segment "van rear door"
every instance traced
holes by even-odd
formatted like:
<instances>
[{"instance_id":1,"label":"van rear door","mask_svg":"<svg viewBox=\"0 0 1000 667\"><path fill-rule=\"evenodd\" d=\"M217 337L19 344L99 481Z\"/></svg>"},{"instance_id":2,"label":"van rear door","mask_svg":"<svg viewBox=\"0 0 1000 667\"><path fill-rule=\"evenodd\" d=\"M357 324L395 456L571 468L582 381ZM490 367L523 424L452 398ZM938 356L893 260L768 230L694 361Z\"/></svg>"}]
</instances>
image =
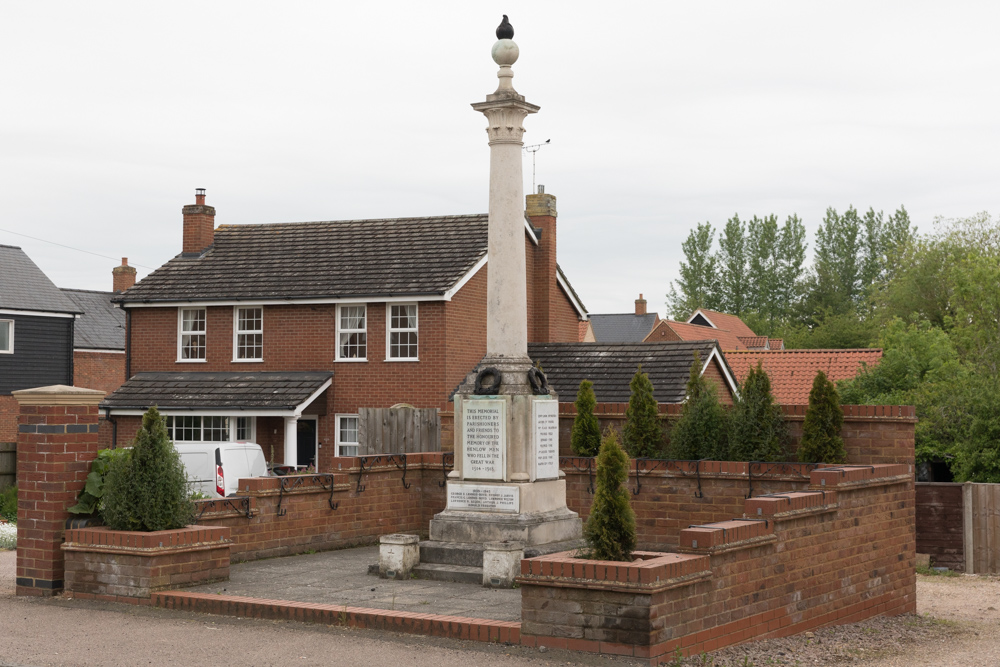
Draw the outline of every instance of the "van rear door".
<instances>
[{"instance_id":1,"label":"van rear door","mask_svg":"<svg viewBox=\"0 0 1000 667\"><path fill-rule=\"evenodd\" d=\"M207 451L178 451L188 479L189 493L199 492L209 497L216 496L215 488L214 469L213 461Z\"/></svg>"},{"instance_id":2,"label":"van rear door","mask_svg":"<svg viewBox=\"0 0 1000 667\"><path fill-rule=\"evenodd\" d=\"M231 495L237 492L239 479L244 478L267 476L267 464L260 446L253 443L228 443L221 447L222 466L225 472L225 480L226 496Z\"/></svg>"}]
</instances>

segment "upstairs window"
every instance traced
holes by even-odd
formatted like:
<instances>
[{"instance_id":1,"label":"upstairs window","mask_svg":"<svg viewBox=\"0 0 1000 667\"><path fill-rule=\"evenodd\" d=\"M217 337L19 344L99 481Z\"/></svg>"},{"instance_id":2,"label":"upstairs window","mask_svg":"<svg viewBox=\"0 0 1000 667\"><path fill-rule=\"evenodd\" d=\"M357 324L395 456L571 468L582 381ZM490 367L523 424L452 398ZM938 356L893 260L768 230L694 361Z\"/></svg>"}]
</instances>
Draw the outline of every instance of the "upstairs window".
<instances>
[{"instance_id":1,"label":"upstairs window","mask_svg":"<svg viewBox=\"0 0 1000 667\"><path fill-rule=\"evenodd\" d=\"M179 318L180 322L179 353L178 357L180 361L197 361L206 359L206 311L203 307L199 309L180 309Z\"/></svg>"},{"instance_id":2,"label":"upstairs window","mask_svg":"<svg viewBox=\"0 0 1000 667\"><path fill-rule=\"evenodd\" d=\"M388 347L387 359L402 360L414 360L418 359L417 304L389 304Z\"/></svg>"},{"instance_id":3,"label":"upstairs window","mask_svg":"<svg viewBox=\"0 0 1000 667\"><path fill-rule=\"evenodd\" d=\"M13 353L13 345L14 323L12 320L0 320L0 354L9 354Z\"/></svg>"},{"instance_id":4,"label":"upstairs window","mask_svg":"<svg viewBox=\"0 0 1000 667\"><path fill-rule=\"evenodd\" d=\"M236 307L235 312L235 361L256 360L263 360L263 320L261 307Z\"/></svg>"},{"instance_id":5,"label":"upstairs window","mask_svg":"<svg viewBox=\"0 0 1000 667\"><path fill-rule=\"evenodd\" d=\"M366 305L343 305L338 308L338 322L339 328L338 337L337 360L366 360L367 356L366 325Z\"/></svg>"}]
</instances>

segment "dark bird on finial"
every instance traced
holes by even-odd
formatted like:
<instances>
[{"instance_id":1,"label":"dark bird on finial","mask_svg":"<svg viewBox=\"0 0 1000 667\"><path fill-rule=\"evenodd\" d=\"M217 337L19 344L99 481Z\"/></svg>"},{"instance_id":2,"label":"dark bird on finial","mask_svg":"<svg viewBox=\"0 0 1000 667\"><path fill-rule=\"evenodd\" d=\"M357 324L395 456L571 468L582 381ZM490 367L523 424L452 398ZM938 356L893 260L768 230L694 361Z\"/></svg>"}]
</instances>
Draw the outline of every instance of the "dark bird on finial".
<instances>
[{"instance_id":1,"label":"dark bird on finial","mask_svg":"<svg viewBox=\"0 0 1000 667\"><path fill-rule=\"evenodd\" d=\"M496 31L496 35L498 39L512 39L514 35L514 30L508 19L507 15L503 15L503 19Z\"/></svg>"}]
</instances>

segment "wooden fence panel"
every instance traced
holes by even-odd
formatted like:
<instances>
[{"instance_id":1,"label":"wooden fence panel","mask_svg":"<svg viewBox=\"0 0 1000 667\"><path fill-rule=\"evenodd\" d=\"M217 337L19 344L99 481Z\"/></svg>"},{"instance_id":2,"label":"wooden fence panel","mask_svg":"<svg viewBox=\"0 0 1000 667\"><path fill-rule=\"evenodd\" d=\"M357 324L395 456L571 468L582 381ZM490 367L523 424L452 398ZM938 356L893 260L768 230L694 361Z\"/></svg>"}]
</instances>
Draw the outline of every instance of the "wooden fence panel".
<instances>
[{"instance_id":1,"label":"wooden fence panel","mask_svg":"<svg viewBox=\"0 0 1000 667\"><path fill-rule=\"evenodd\" d=\"M392 408L359 408L359 456L374 456L386 454L430 452L441 452L440 425L440 415L436 408L420 409L404 407Z\"/></svg>"},{"instance_id":2,"label":"wooden fence panel","mask_svg":"<svg viewBox=\"0 0 1000 667\"><path fill-rule=\"evenodd\" d=\"M0 489L16 484L16 443L12 442L8 443L0 442Z\"/></svg>"},{"instance_id":3,"label":"wooden fence panel","mask_svg":"<svg viewBox=\"0 0 1000 667\"><path fill-rule=\"evenodd\" d=\"M1000 484L988 484L970 483L965 485L964 501L968 506L965 510L965 548L967 553L971 551L971 572L977 574L1000 574Z\"/></svg>"},{"instance_id":4,"label":"wooden fence panel","mask_svg":"<svg viewBox=\"0 0 1000 667\"><path fill-rule=\"evenodd\" d=\"M963 517L963 485L959 483L922 483L916 483L916 549L918 553L930 554L933 565L958 570L964 570Z\"/></svg>"}]
</instances>

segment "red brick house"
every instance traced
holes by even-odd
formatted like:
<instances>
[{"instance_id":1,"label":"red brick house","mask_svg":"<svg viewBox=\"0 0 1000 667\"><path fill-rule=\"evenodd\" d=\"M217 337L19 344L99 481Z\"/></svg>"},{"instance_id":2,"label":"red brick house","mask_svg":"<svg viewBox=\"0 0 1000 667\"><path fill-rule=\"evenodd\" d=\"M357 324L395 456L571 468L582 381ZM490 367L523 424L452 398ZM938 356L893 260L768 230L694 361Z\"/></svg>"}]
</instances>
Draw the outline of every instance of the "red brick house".
<instances>
[{"instance_id":1,"label":"red brick house","mask_svg":"<svg viewBox=\"0 0 1000 667\"><path fill-rule=\"evenodd\" d=\"M275 462L318 463L318 470L328 470L336 451L345 456L357 452L358 408L386 408L403 402L419 408L448 408L449 395L486 352L487 215L251 225L214 225L215 209L205 204L203 191L197 192L196 204L183 207L183 252L115 298L127 315L126 362L128 381L101 404L113 425L118 445L130 441L143 411L155 403L168 418L168 427L174 440L255 440ZM546 194L528 195L524 234L526 254L529 340L533 342L574 342L587 312L556 263L556 197ZM284 446L296 442L294 454Z\"/></svg>"},{"instance_id":2,"label":"red brick house","mask_svg":"<svg viewBox=\"0 0 1000 667\"><path fill-rule=\"evenodd\" d=\"M808 403L809 394L817 372L822 370L832 382L853 379L863 368L878 365L882 356L882 350L878 348L865 349L818 349L725 351L724 355L739 382L759 363L769 376L774 397L780 404L795 405L804 405Z\"/></svg>"}]
</instances>

